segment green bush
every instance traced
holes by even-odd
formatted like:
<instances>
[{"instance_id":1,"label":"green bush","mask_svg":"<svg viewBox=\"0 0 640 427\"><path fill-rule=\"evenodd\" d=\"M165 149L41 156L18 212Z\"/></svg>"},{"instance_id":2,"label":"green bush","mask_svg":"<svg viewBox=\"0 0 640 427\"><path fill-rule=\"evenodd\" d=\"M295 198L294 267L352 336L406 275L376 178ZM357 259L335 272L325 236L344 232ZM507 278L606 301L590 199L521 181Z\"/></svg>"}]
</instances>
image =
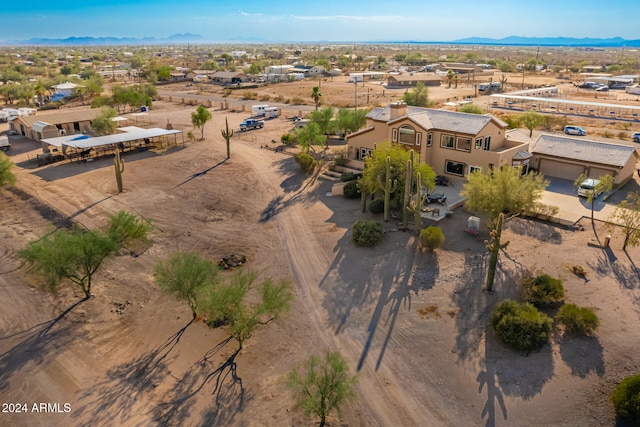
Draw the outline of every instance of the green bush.
<instances>
[{"instance_id":1,"label":"green bush","mask_svg":"<svg viewBox=\"0 0 640 427\"><path fill-rule=\"evenodd\" d=\"M354 180L359 178L363 176L362 175L361 173L357 173L355 174L352 172L346 172L342 174L340 178L342 182L346 182Z\"/></svg>"},{"instance_id":2,"label":"green bush","mask_svg":"<svg viewBox=\"0 0 640 427\"><path fill-rule=\"evenodd\" d=\"M533 305L528 303L522 304L509 300L505 300L497 305L490 319L490 325L500 340L506 345L514 349L522 351L529 351L538 349L548 342L552 326L552 319L543 313L540 313Z\"/></svg>"},{"instance_id":3,"label":"green bush","mask_svg":"<svg viewBox=\"0 0 640 427\"><path fill-rule=\"evenodd\" d=\"M384 200L382 199L376 199L372 201L371 201L368 208L370 213L375 214L379 214L383 212L384 210Z\"/></svg>"},{"instance_id":4,"label":"green bush","mask_svg":"<svg viewBox=\"0 0 640 427\"><path fill-rule=\"evenodd\" d=\"M312 171L316 167L316 162L312 155L302 152L295 155L295 161L300 167L303 172L308 173Z\"/></svg>"},{"instance_id":5,"label":"green bush","mask_svg":"<svg viewBox=\"0 0 640 427\"><path fill-rule=\"evenodd\" d=\"M381 240L383 236L383 227L381 223L376 221L359 220L354 223L352 230L352 240L355 245L368 247L373 246Z\"/></svg>"},{"instance_id":6,"label":"green bush","mask_svg":"<svg viewBox=\"0 0 640 427\"><path fill-rule=\"evenodd\" d=\"M360 190L358 186L357 181L353 180L355 181L350 181L345 184L343 188L343 194L345 198L350 199L355 199L360 197Z\"/></svg>"},{"instance_id":7,"label":"green bush","mask_svg":"<svg viewBox=\"0 0 640 427\"><path fill-rule=\"evenodd\" d=\"M443 245L445 238L443 233L440 227L430 226L420 231L420 247L428 250L433 251Z\"/></svg>"},{"instance_id":8,"label":"green bush","mask_svg":"<svg viewBox=\"0 0 640 427\"><path fill-rule=\"evenodd\" d=\"M525 280L523 284L524 297L525 301L539 307L542 306L548 306L562 303L564 300L564 289L561 280L549 276L545 274Z\"/></svg>"},{"instance_id":9,"label":"green bush","mask_svg":"<svg viewBox=\"0 0 640 427\"><path fill-rule=\"evenodd\" d=\"M610 399L613 404L616 414L620 417L630 422L632 426L640 426L640 374L627 377L619 383L610 395Z\"/></svg>"},{"instance_id":10,"label":"green bush","mask_svg":"<svg viewBox=\"0 0 640 427\"><path fill-rule=\"evenodd\" d=\"M574 304L566 304L559 310L554 319L560 324L563 325L567 333L579 335L592 335L599 326L599 319L595 313L591 309L578 306Z\"/></svg>"}]
</instances>

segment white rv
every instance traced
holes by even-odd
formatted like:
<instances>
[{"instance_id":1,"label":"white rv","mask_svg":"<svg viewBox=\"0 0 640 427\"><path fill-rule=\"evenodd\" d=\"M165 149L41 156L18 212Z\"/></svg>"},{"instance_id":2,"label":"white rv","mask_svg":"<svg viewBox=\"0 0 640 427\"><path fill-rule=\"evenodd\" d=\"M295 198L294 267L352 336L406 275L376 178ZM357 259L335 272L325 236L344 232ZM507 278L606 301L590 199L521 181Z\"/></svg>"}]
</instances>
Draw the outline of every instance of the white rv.
<instances>
[{"instance_id":1,"label":"white rv","mask_svg":"<svg viewBox=\"0 0 640 427\"><path fill-rule=\"evenodd\" d=\"M263 113L265 118L277 118L279 115L279 108L277 107L268 107L264 109L264 113Z\"/></svg>"}]
</instances>

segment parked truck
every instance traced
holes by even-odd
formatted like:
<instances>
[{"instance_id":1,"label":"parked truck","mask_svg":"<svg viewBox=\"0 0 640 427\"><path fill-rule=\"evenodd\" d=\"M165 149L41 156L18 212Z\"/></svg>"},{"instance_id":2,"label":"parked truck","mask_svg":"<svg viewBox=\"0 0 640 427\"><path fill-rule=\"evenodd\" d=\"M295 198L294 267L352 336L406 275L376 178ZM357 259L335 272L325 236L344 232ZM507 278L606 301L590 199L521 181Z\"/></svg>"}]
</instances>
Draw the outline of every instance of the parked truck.
<instances>
[{"instance_id":1,"label":"parked truck","mask_svg":"<svg viewBox=\"0 0 640 427\"><path fill-rule=\"evenodd\" d=\"M243 132L246 131L256 129L260 129L264 127L264 121L262 120L250 119L245 119L239 126L239 131Z\"/></svg>"}]
</instances>

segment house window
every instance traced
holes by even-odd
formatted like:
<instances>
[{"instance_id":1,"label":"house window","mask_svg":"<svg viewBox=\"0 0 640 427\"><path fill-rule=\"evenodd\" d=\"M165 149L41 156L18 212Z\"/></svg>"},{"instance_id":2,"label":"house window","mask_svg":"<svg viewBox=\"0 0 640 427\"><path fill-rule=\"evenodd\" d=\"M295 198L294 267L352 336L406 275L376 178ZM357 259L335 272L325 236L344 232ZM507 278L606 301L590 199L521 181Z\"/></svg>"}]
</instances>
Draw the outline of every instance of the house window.
<instances>
[{"instance_id":1,"label":"house window","mask_svg":"<svg viewBox=\"0 0 640 427\"><path fill-rule=\"evenodd\" d=\"M441 147L453 149L454 147L455 137L452 135L442 135L441 138Z\"/></svg>"},{"instance_id":2,"label":"house window","mask_svg":"<svg viewBox=\"0 0 640 427\"><path fill-rule=\"evenodd\" d=\"M475 149L482 149L483 142L483 138L481 137L475 139Z\"/></svg>"},{"instance_id":3,"label":"house window","mask_svg":"<svg viewBox=\"0 0 640 427\"><path fill-rule=\"evenodd\" d=\"M398 130L394 128L393 130L392 128L392 142L397 142L398 140Z\"/></svg>"},{"instance_id":4,"label":"house window","mask_svg":"<svg viewBox=\"0 0 640 427\"><path fill-rule=\"evenodd\" d=\"M488 136L484 138L484 151L489 151L490 149L491 138L492 137Z\"/></svg>"},{"instance_id":5,"label":"house window","mask_svg":"<svg viewBox=\"0 0 640 427\"><path fill-rule=\"evenodd\" d=\"M457 137L457 142L456 149L460 151L464 151L469 152L471 151L471 139L469 138Z\"/></svg>"},{"instance_id":6,"label":"house window","mask_svg":"<svg viewBox=\"0 0 640 427\"><path fill-rule=\"evenodd\" d=\"M364 148L366 147L361 147L357 152L358 154L358 158L355 160L364 160L366 157L370 157L372 155L373 151L372 149Z\"/></svg>"},{"instance_id":7,"label":"house window","mask_svg":"<svg viewBox=\"0 0 640 427\"><path fill-rule=\"evenodd\" d=\"M470 175L475 172L481 173L481 167L475 166L469 166L468 173Z\"/></svg>"},{"instance_id":8,"label":"house window","mask_svg":"<svg viewBox=\"0 0 640 427\"><path fill-rule=\"evenodd\" d=\"M427 136L427 147L431 147L432 145L433 135L432 133L428 133Z\"/></svg>"},{"instance_id":9,"label":"house window","mask_svg":"<svg viewBox=\"0 0 640 427\"><path fill-rule=\"evenodd\" d=\"M456 162L452 161L446 161L445 168L445 172L451 174L460 176L464 176L464 170L466 165L463 163Z\"/></svg>"},{"instance_id":10,"label":"house window","mask_svg":"<svg viewBox=\"0 0 640 427\"><path fill-rule=\"evenodd\" d=\"M418 147L419 146L421 145L422 137L422 133L416 133L416 139L415 143Z\"/></svg>"},{"instance_id":11,"label":"house window","mask_svg":"<svg viewBox=\"0 0 640 427\"><path fill-rule=\"evenodd\" d=\"M399 128L398 142L405 144L414 144L416 140L416 132L411 126L405 125Z\"/></svg>"}]
</instances>

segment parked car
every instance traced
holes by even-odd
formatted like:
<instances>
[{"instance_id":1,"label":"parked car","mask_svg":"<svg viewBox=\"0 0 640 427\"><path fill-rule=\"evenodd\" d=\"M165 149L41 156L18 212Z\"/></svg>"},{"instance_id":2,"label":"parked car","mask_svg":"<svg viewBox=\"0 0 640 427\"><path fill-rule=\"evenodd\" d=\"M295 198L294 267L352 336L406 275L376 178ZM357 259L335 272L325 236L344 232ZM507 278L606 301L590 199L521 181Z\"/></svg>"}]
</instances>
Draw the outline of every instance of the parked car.
<instances>
[{"instance_id":1,"label":"parked car","mask_svg":"<svg viewBox=\"0 0 640 427\"><path fill-rule=\"evenodd\" d=\"M595 90L598 92L609 91L609 87L605 85L602 85L598 87Z\"/></svg>"},{"instance_id":2,"label":"parked car","mask_svg":"<svg viewBox=\"0 0 640 427\"><path fill-rule=\"evenodd\" d=\"M576 126L567 125L564 129L564 133L567 134L572 135L585 136L586 132L583 128Z\"/></svg>"},{"instance_id":3,"label":"parked car","mask_svg":"<svg viewBox=\"0 0 640 427\"><path fill-rule=\"evenodd\" d=\"M637 143L640 143L640 132L634 132L632 136L632 140Z\"/></svg>"},{"instance_id":4,"label":"parked car","mask_svg":"<svg viewBox=\"0 0 640 427\"><path fill-rule=\"evenodd\" d=\"M596 179L590 178L583 181L578 188L578 195L584 197L588 197L593 194L596 188L600 181ZM594 196L596 199L598 195L602 193L599 190Z\"/></svg>"},{"instance_id":5,"label":"parked car","mask_svg":"<svg viewBox=\"0 0 640 427\"><path fill-rule=\"evenodd\" d=\"M260 120L252 119L245 119L239 126L239 130L242 132L249 130L256 129L260 129L264 127L264 121Z\"/></svg>"}]
</instances>

